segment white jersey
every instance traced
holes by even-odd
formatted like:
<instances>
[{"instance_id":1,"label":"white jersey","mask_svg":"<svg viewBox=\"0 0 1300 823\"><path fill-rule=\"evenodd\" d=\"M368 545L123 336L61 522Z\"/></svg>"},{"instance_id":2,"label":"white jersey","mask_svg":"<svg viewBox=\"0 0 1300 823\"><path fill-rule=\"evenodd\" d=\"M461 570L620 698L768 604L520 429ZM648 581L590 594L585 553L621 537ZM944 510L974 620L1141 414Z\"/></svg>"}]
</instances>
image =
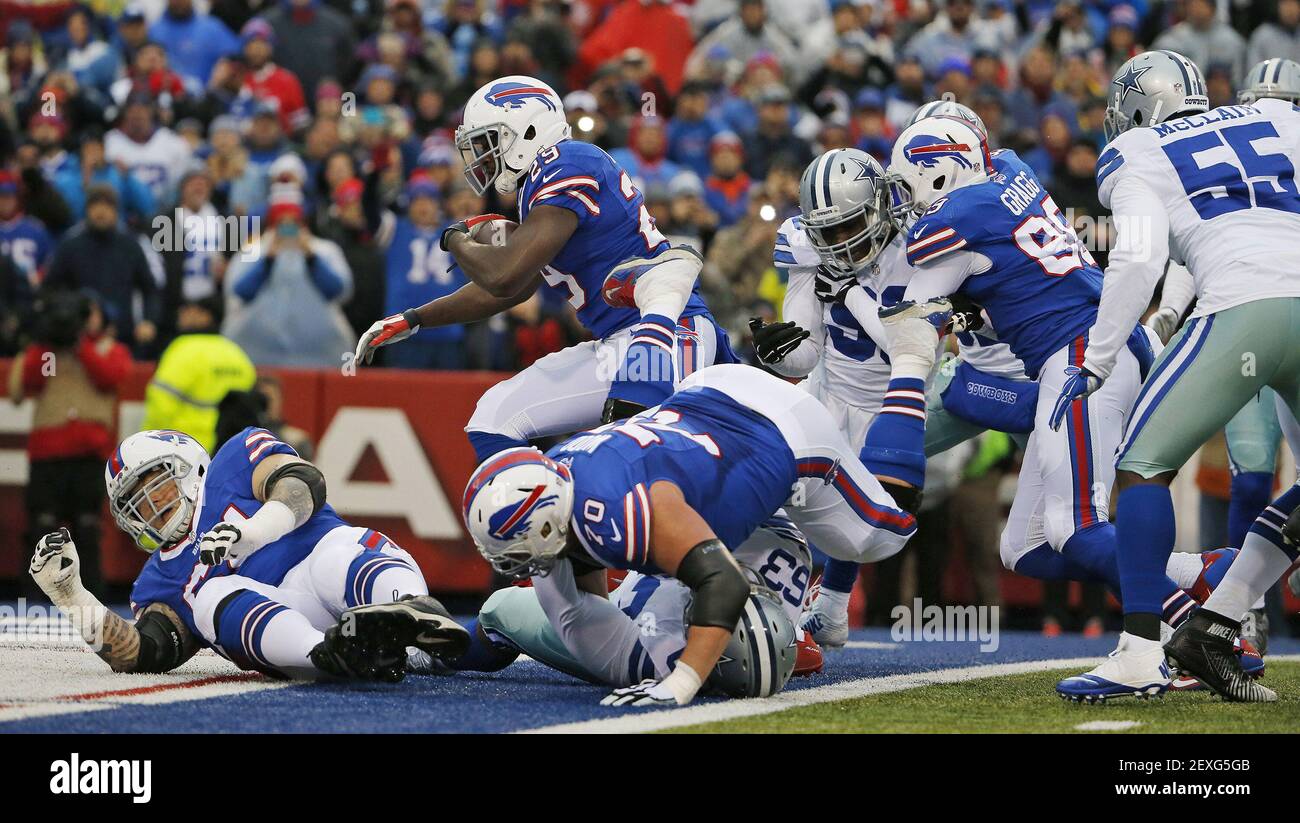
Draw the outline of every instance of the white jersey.
<instances>
[{"instance_id":1,"label":"white jersey","mask_svg":"<svg viewBox=\"0 0 1300 823\"><path fill-rule=\"evenodd\" d=\"M1100 201L1109 208L1117 188L1138 182L1158 200L1168 218L1169 255L1193 272L1197 301L1194 316L1202 316L1261 299L1300 295L1300 205L1295 166L1300 154L1300 111L1285 101L1266 98L1251 105L1229 105L1151 127L1130 129L1111 142L1098 160L1097 175ZM1140 190L1132 202L1142 203Z\"/></svg>"},{"instance_id":2,"label":"white jersey","mask_svg":"<svg viewBox=\"0 0 1300 823\"><path fill-rule=\"evenodd\" d=\"M160 205L175 194L175 189L192 158L192 149L186 141L170 129L161 126L143 143L136 142L117 129L110 131L105 137L105 155L108 162L124 165L132 175L149 188Z\"/></svg>"},{"instance_id":3,"label":"white jersey","mask_svg":"<svg viewBox=\"0 0 1300 823\"><path fill-rule=\"evenodd\" d=\"M772 369L788 377L810 377L819 388L818 394L875 414L891 377L886 335L878 317L879 308L895 304L903 295L912 270L903 258L901 234L883 251L879 260L858 272L859 287L851 291L844 303L826 304L816 298L814 283L820 257L807 238L800 216L786 220L780 229L774 253L775 265L788 270L788 284L781 317L809 331L811 336Z\"/></svg>"}]
</instances>

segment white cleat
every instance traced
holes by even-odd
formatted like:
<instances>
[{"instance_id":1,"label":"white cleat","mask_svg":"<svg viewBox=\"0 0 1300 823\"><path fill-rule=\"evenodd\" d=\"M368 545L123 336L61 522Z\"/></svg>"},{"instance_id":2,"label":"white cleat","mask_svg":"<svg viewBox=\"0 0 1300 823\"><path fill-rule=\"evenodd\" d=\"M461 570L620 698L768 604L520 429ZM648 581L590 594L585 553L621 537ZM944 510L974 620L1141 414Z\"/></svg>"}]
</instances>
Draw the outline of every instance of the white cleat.
<instances>
[{"instance_id":1,"label":"white cleat","mask_svg":"<svg viewBox=\"0 0 1300 823\"><path fill-rule=\"evenodd\" d=\"M1089 672L1064 679L1057 684L1056 691L1063 699L1078 702L1096 703L1115 697L1132 696L1144 699L1162 696L1171 684L1170 671L1160 642L1145 640L1122 632L1117 648L1100 665Z\"/></svg>"},{"instance_id":2,"label":"white cleat","mask_svg":"<svg viewBox=\"0 0 1300 823\"><path fill-rule=\"evenodd\" d=\"M811 609L804 614L799 627L824 649L842 649L848 639L849 629L847 609L839 610L828 608L824 598L818 598L813 604Z\"/></svg>"}]
</instances>

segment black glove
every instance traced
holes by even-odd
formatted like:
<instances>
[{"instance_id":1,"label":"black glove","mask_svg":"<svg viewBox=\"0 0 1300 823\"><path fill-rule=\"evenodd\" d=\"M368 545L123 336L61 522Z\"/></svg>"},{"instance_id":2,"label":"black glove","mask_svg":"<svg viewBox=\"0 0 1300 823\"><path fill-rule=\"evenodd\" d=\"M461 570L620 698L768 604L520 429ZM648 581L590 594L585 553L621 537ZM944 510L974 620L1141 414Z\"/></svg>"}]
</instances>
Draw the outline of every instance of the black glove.
<instances>
[{"instance_id":1,"label":"black glove","mask_svg":"<svg viewBox=\"0 0 1300 823\"><path fill-rule=\"evenodd\" d=\"M856 275L848 274L819 265L815 276L814 289L816 296L821 302L828 303L842 302L846 294L857 282Z\"/></svg>"},{"instance_id":2,"label":"black glove","mask_svg":"<svg viewBox=\"0 0 1300 823\"><path fill-rule=\"evenodd\" d=\"M765 325L759 317L750 318L749 324L758 356L761 362L770 365L780 362L800 345L802 341L810 336L810 332L789 321Z\"/></svg>"},{"instance_id":3,"label":"black glove","mask_svg":"<svg viewBox=\"0 0 1300 823\"><path fill-rule=\"evenodd\" d=\"M953 332L970 332L977 331L983 328L985 324L982 314L982 308L968 297L959 293L955 293L949 296L949 301L953 308L950 327Z\"/></svg>"}]
</instances>

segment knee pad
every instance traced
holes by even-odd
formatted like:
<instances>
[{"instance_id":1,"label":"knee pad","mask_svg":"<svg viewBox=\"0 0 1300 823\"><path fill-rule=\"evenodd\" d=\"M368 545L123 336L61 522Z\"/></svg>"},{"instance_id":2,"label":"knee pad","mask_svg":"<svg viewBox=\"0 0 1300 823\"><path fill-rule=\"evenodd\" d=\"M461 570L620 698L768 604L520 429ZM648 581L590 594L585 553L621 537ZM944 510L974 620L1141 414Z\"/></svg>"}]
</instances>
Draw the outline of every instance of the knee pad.
<instances>
[{"instance_id":1,"label":"knee pad","mask_svg":"<svg viewBox=\"0 0 1300 823\"><path fill-rule=\"evenodd\" d=\"M257 671L278 677L283 675L273 669L262 655L261 646L262 636L267 626L276 615L287 611L287 607L251 590L241 589L226 595L216 606L213 620L217 644L236 665L243 669Z\"/></svg>"}]
</instances>

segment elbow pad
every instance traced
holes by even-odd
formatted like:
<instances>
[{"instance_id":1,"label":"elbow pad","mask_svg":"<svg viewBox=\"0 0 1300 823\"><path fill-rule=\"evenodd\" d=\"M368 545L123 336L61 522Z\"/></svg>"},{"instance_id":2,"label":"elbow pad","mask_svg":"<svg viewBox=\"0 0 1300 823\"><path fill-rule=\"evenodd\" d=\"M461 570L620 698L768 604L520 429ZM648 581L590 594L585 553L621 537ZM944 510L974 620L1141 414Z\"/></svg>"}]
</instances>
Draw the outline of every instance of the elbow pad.
<instances>
[{"instance_id":1,"label":"elbow pad","mask_svg":"<svg viewBox=\"0 0 1300 823\"><path fill-rule=\"evenodd\" d=\"M140 673L163 673L175 668L186 660L184 639L181 632L173 622L161 612L151 611L141 616L135 625L140 641L137 663L133 671Z\"/></svg>"},{"instance_id":2,"label":"elbow pad","mask_svg":"<svg viewBox=\"0 0 1300 823\"><path fill-rule=\"evenodd\" d=\"M317 467L310 463L304 462L294 462L283 466L273 471L264 484L264 496L269 500L274 485L280 480L286 477L295 477L306 484L312 495L313 507L313 515L322 508L326 500L326 482L324 476Z\"/></svg>"},{"instance_id":3,"label":"elbow pad","mask_svg":"<svg viewBox=\"0 0 1300 823\"><path fill-rule=\"evenodd\" d=\"M750 591L750 587L734 558L720 540L714 539L700 543L690 550L679 564L676 577L691 589L694 595L689 623L694 626L706 626L734 630L743 610Z\"/></svg>"}]
</instances>

